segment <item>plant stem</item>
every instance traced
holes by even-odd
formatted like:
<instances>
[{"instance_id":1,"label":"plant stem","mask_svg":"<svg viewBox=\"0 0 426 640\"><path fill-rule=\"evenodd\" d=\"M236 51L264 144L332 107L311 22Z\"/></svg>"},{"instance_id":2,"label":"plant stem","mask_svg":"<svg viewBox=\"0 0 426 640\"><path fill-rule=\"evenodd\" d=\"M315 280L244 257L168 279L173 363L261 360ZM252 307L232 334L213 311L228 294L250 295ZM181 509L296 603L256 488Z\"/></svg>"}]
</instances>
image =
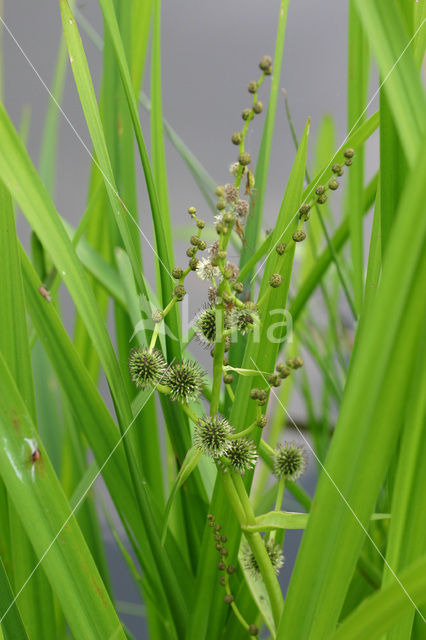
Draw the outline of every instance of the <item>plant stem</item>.
<instances>
[{"instance_id":1,"label":"plant stem","mask_svg":"<svg viewBox=\"0 0 426 640\"><path fill-rule=\"evenodd\" d=\"M244 531L244 534L251 549L255 557L262 575L269 597L273 616L276 625L278 625L281 615L283 607L283 599L280 586L273 568L262 538L259 533L255 533ZM248 524L255 524L256 522L254 513L242 479L239 474L234 474L232 478L233 480L233 485L246 516L246 520Z\"/></svg>"}]
</instances>

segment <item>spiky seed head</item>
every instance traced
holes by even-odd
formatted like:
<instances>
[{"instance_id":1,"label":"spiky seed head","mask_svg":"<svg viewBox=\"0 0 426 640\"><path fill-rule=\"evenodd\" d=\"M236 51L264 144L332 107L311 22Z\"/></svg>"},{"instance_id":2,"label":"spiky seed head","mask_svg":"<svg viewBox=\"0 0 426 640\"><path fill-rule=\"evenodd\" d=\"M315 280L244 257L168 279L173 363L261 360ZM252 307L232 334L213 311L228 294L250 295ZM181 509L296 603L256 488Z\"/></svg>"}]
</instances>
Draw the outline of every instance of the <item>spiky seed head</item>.
<instances>
[{"instance_id":1,"label":"spiky seed head","mask_svg":"<svg viewBox=\"0 0 426 640\"><path fill-rule=\"evenodd\" d=\"M301 242L306 239L306 234L303 230L299 230L295 232L294 232L292 236L294 242Z\"/></svg>"},{"instance_id":2,"label":"spiky seed head","mask_svg":"<svg viewBox=\"0 0 426 640\"><path fill-rule=\"evenodd\" d=\"M242 282L236 282L233 284L233 288L236 293L242 293L244 286Z\"/></svg>"},{"instance_id":3,"label":"spiky seed head","mask_svg":"<svg viewBox=\"0 0 426 640\"><path fill-rule=\"evenodd\" d=\"M201 343L206 346L210 346L215 343L216 335L216 320L215 311L212 307L208 307L198 312L194 322L195 334Z\"/></svg>"},{"instance_id":4,"label":"spiky seed head","mask_svg":"<svg viewBox=\"0 0 426 640\"><path fill-rule=\"evenodd\" d=\"M240 165L244 167L250 164L251 160L251 156L248 152L244 152L240 154L238 160Z\"/></svg>"},{"instance_id":5,"label":"spiky seed head","mask_svg":"<svg viewBox=\"0 0 426 640\"><path fill-rule=\"evenodd\" d=\"M242 115L242 119L245 121L249 118L252 112L250 108L247 108L243 110Z\"/></svg>"},{"instance_id":6,"label":"spiky seed head","mask_svg":"<svg viewBox=\"0 0 426 640\"><path fill-rule=\"evenodd\" d=\"M248 85L248 89L249 93L253 94L257 92L257 90L258 86L256 81L250 81Z\"/></svg>"},{"instance_id":7,"label":"spiky seed head","mask_svg":"<svg viewBox=\"0 0 426 640\"><path fill-rule=\"evenodd\" d=\"M222 197L224 194L224 186L222 185L218 185L215 190L215 192L218 197Z\"/></svg>"},{"instance_id":8,"label":"spiky seed head","mask_svg":"<svg viewBox=\"0 0 426 640\"><path fill-rule=\"evenodd\" d=\"M188 209L188 213L191 217L192 216L196 215L197 210L196 209L194 206L190 206Z\"/></svg>"},{"instance_id":9,"label":"spiky seed head","mask_svg":"<svg viewBox=\"0 0 426 640\"><path fill-rule=\"evenodd\" d=\"M194 442L197 448L201 450L204 454L214 458L220 457L226 454L230 447L232 441L227 438L233 433L233 429L226 419L217 415L212 417L206 416L200 417L194 431Z\"/></svg>"},{"instance_id":10,"label":"spiky seed head","mask_svg":"<svg viewBox=\"0 0 426 640\"><path fill-rule=\"evenodd\" d=\"M262 57L259 63L259 66L262 71L265 71L269 69L272 65L272 59L270 56L266 55Z\"/></svg>"},{"instance_id":11,"label":"spiky seed head","mask_svg":"<svg viewBox=\"0 0 426 640\"><path fill-rule=\"evenodd\" d=\"M269 280L269 285L273 288L277 288L281 285L283 280L282 276L278 273L273 273L275 274L272 274Z\"/></svg>"},{"instance_id":12,"label":"spiky seed head","mask_svg":"<svg viewBox=\"0 0 426 640\"><path fill-rule=\"evenodd\" d=\"M347 148L344 152L344 157L347 159L352 159L355 153L353 148Z\"/></svg>"},{"instance_id":13,"label":"spiky seed head","mask_svg":"<svg viewBox=\"0 0 426 640\"><path fill-rule=\"evenodd\" d=\"M345 165L347 166L351 166L353 162L353 159L351 158L347 158L345 161Z\"/></svg>"},{"instance_id":14,"label":"spiky seed head","mask_svg":"<svg viewBox=\"0 0 426 640\"><path fill-rule=\"evenodd\" d=\"M207 246L205 241L199 239L198 248L200 251L204 251L205 250Z\"/></svg>"},{"instance_id":15,"label":"spiky seed head","mask_svg":"<svg viewBox=\"0 0 426 640\"><path fill-rule=\"evenodd\" d=\"M329 180L328 185L329 189L333 191L338 189L339 185L339 183L336 178Z\"/></svg>"},{"instance_id":16,"label":"spiky seed head","mask_svg":"<svg viewBox=\"0 0 426 640\"><path fill-rule=\"evenodd\" d=\"M223 376L223 380L225 384L232 384L234 379L233 375L231 374L226 374Z\"/></svg>"},{"instance_id":17,"label":"spiky seed head","mask_svg":"<svg viewBox=\"0 0 426 640\"><path fill-rule=\"evenodd\" d=\"M263 540L264 545L276 575L278 575L282 566L284 565L284 556L280 546L278 545L272 540L267 541ZM261 572L259 566L252 550L246 545L243 551L243 567L256 579L261 579Z\"/></svg>"},{"instance_id":18,"label":"spiky seed head","mask_svg":"<svg viewBox=\"0 0 426 640\"><path fill-rule=\"evenodd\" d=\"M235 211L240 218L244 218L248 215L249 209L249 205L248 201L244 200L238 200L235 205Z\"/></svg>"},{"instance_id":19,"label":"spiky seed head","mask_svg":"<svg viewBox=\"0 0 426 640\"><path fill-rule=\"evenodd\" d=\"M160 323L163 319L164 315L162 310L161 309L157 309L152 312L152 316L151 316L154 323Z\"/></svg>"},{"instance_id":20,"label":"spiky seed head","mask_svg":"<svg viewBox=\"0 0 426 640\"><path fill-rule=\"evenodd\" d=\"M229 224L233 222L234 219L232 213L228 212L225 212L223 216L223 220L225 224Z\"/></svg>"},{"instance_id":21,"label":"spiky seed head","mask_svg":"<svg viewBox=\"0 0 426 640\"><path fill-rule=\"evenodd\" d=\"M278 255L280 255L280 256L284 254L286 248L286 244L284 243L278 243L275 248Z\"/></svg>"},{"instance_id":22,"label":"spiky seed head","mask_svg":"<svg viewBox=\"0 0 426 640\"><path fill-rule=\"evenodd\" d=\"M231 444L226 454L226 458L228 459L232 471L243 475L249 470L255 466L257 458L257 453L253 441L246 438L240 438L231 441Z\"/></svg>"},{"instance_id":23,"label":"spiky seed head","mask_svg":"<svg viewBox=\"0 0 426 640\"><path fill-rule=\"evenodd\" d=\"M250 398L253 399L258 399L261 390L257 388L252 388L250 392Z\"/></svg>"},{"instance_id":24,"label":"spiky seed head","mask_svg":"<svg viewBox=\"0 0 426 640\"><path fill-rule=\"evenodd\" d=\"M327 200L327 194L324 193L324 194L318 196L317 201L318 204L325 204L325 203Z\"/></svg>"},{"instance_id":25,"label":"spiky seed head","mask_svg":"<svg viewBox=\"0 0 426 640\"><path fill-rule=\"evenodd\" d=\"M273 464L273 473L279 478L295 481L302 475L306 467L306 455L302 447L295 443L286 443L283 445L279 444L276 449Z\"/></svg>"},{"instance_id":26,"label":"spiky seed head","mask_svg":"<svg viewBox=\"0 0 426 640\"><path fill-rule=\"evenodd\" d=\"M175 267L172 271L172 277L178 280L183 276L183 269L179 267Z\"/></svg>"},{"instance_id":27,"label":"spiky seed head","mask_svg":"<svg viewBox=\"0 0 426 640\"><path fill-rule=\"evenodd\" d=\"M176 297L178 301L182 301L185 295L186 295L186 291L183 285L177 285L174 289L173 293L175 297Z\"/></svg>"},{"instance_id":28,"label":"spiky seed head","mask_svg":"<svg viewBox=\"0 0 426 640\"><path fill-rule=\"evenodd\" d=\"M242 140L242 136L241 132L237 131L239 132L234 132L232 136L232 143L236 145L238 145L240 144Z\"/></svg>"},{"instance_id":29,"label":"spiky seed head","mask_svg":"<svg viewBox=\"0 0 426 640\"><path fill-rule=\"evenodd\" d=\"M224 598L224 602L227 604L231 604L234 600L234 596L231 594L226 594Z\"/></svg>"},{"instance_id":30,"label":"spiky seed head","mask_svg":"<svg viewBox=\"0 0 426 640\"><path fill-rule=\"evenodd\" d=\"M170 389L170 397L175 400L188 404L199 397L205 380L205 373L197 363L190 360L185 360L178 363L174 363L167 371L165 378L165 383Z\"/></svg>"},{"instance_id":31,"label":"spiky seed head","mask_svg":"<svg viewBox=\"0 0 426 640\"><path fill-rule=\"evenodd\" d=\"M218 566L218 570L221 571L225 571L226 569L226 565L223 561L219 561Z\"/></svg>"},{"instance_id":32,"label":"spiky seed head","mask_svg":"<svg viewBox=\"0 0 426 640\"><path fill-rule=\"evenodd\" d=\"M226 206L226 204L224 200L220 198L216 204L216 208L220 211L224 210Z\"/></svg>"},{"instance_id":33,"label":"spiky seed head","mask_svg":"<svg viewBox=\"0 0 426 640\"><path fill-rule=\"evenodd\" d=\"M250 624L248 629L249 635L253 636L257 636L259 633L259 631L258 627L254 624Z\"/></svg>"},{"instance_id":34,"label":"spiky seed head","mask_svg":"<svg viewBox=\"0 0 426 640\"><path fill-rule=\"evenodd\" d=\"M325 193L325 187L323 185L319 185L315 190L316 195L321 195Z\"/></svg>"},{"instance_id":35,"label":"spiky seed head","mask_svg":"<svg viewBox=\"0 0 426 640\"><path fill-rule=\"evenodd\" d=\"M253 106L253 110L255 114L260 114L263 110L263 104L261 101L257 101Z\"/></svg>"},{"instance_id":36,"label":"spiky seed head","mask_svg":"<svg viewBox=\"0 0 426 640\"><path fill-rule=\"evenodd\" d=\"M191 246L186 251L186 255L191 258L195 255L196 251L196 248Z\"/></svg>"},{"instance_id":37,"label":"spiky seed head","mask_svg":"<svg viewBox=\"0 0 426 640\"><path fill-rule=\"evenodd\" d=\"M341 169L341 165L337 163L335 163L332 165L332 169L333 173L338 174L340 173Z\"/></svg>"},{"instance_id":38,"label":"spiky seed head","mask_svg":"<svg viewBox=\"0 0 426 640\"><path fill-rule=\"evenodd\" d=\"M193 247L198 247L199 241L199 240L198 236L194 235L192 237L191 235L190 241L191 245L195 246Z\"/></svg>"},{"instance_id":39,"label":"spiky seed head","mask_svg":"<svg viewBox=\"0 0 426 640\"><path fill-rule=\"evenodd\" d=\"M164 377L166 366L164 359L160 351L156 350L149 352L148 349L138 347L131 350L129 357L129 369L132 380L138 388L144 389L146 385L153 385L159 381Z\"/></svg>"},{"instance_id":40,"label":"spiky seed head","mask_svg":"<svg viewBox=\"0 0 426 640\"><path fill-rule=\"evenodd\" d=\"M196 224L197 228L202 229L204 229L205 225L205 221L203 220L197 220Z\"/></svg>"}]
</instances>

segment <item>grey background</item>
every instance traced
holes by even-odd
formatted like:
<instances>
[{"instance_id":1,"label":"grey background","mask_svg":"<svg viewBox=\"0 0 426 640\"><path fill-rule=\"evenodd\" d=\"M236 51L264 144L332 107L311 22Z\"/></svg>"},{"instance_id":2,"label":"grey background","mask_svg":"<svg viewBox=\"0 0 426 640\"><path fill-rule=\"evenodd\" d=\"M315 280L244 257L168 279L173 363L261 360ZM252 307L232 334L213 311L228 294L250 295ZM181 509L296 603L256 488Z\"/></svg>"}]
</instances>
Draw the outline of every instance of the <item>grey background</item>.
<instances>
[{"instance_id":1,"label":"grey background","mask_svg":"<svg viewBox=\"0 0 426 640\"><path fill-rule=\"evenodd\" d=\"M235 158L235 148L230 142L230 134L241 126L240 113L249 103L247 82L258 77L257 63L262 55L274 53L276 24L279 8L278 0L217 0L213 3L190 0L164 0L163 5L163 95L165 116L217 181L221 183L227 182L229 165ZM287 91L297 132L300 136L307 118L311 117L311 141L315 140L316 131L324 113L331 113L335 119L338 143L344 139L346 118L346 37L347 3L340 0L298 0L290 3L281 84ZM4 20L46 83L51 83L61 31L58 3L52 0L4 0ZM30 104L31 124L28 145L33 161L37 164L45 110L49 99L45 89L9 35L4 34L4 92L6 106L16 126L20 123L23 108ZM77 224L84 210L90 158L67 123L61 118L57 168L58 180L55 202L60 213L72 224ZM273 225L294 156L294 149L286 119L283 100L280 95L265 205L266 227ZM174 224L187 223L186 208L193 203L211 221L211 216L186 168L175 150L166 142L171 209ZM106 537L118 601L139 602L127 571L107 532ZM67 78L63 108L76 129L90 148L90 142L71 74ZM99 86L102 57L87 38L83 37L94 82ZM102 22L96 0L87 0L77 5L101 34ZM287 564L283 572L283 585L287 583L300 535L292 531L287 538ZM194 277L190 299L190 313L195 313L206 293L204 285ZM247 148L256 155L264 116L259 116L249 134ZM144 637L140 619L124 614L124 619L137 638ZM149 247L142 241L146 266L152 283L153 259ZM371 172L378 156L374 141L367 158L367 174ZM140 202L141 219L148 219L146 196L141 185ZM26 222L20 217L18 223L20 235L27 245L29 234ZM69 328L72 327L72 305L64 294ZM312 489L315 473L313 464L304 481ZM267 80L259 96L266 104L269 87ZM148 132L149 118L142 112L143 131ZM185 244L177 243L176 256L183 256ZM204 362L210 362L205 353L195 352ZM149 222L143 225L152 238Z\"/></svg>"}]
</instances>

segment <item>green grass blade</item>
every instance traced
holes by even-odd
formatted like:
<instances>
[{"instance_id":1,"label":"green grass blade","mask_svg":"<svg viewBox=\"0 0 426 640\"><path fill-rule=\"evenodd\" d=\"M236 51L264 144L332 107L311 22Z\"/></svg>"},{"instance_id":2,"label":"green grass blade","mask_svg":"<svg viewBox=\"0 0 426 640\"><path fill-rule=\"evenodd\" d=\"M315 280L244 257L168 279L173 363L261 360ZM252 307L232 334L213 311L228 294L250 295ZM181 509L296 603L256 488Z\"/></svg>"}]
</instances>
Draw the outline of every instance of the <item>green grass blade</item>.
<instances>
[{"instance_id":1,"label":"green grass blade","mask_svg":"<svg viewBox=\"0 0 426 640\"><path fill-rule=\"evenodd\" d=\"M166 158L164 145L163 124L162 94L161 47L161 0L154 0L151 61L151 124L152 148L151 152L153 171L153 175L159 200L160 210L163 217L167 247L173 262L173 245L168 192Z\"/></svg>"},{"instance_id":2,"label":"green grass blade","mask_svg":"<svg viewBox=\"0 0 426 640\"><path fill-rule=\"evenodd\" d=\"M28 640L28 636L19 611L18 603L16 602L12 607L2 623L5 640L12 640L17 639L24 640ZM0 618L3 618L3 612L7 609L14 598L14 595L5 569L1 557L0 558Z\"/></svg>"},{"instance_id":3,"label":"green grass blade","mask_svg":"<svg viewBox=\"0 0 426 640\"><path fill-rule=\"evenodd\" d=\"M110 0L100 0L105 22L108 28L113 45L132 120L145 177L149 197L150 201L158 254L162 267L160 271L162 291L162 300L165 306L171 298L174 286L174 281L170 275L173 268L173 259L168 250L168 243L166 234L167 222L167 214L160 205L150 165L140 124L136 102L126 61L122 43L113 6ZM173 335L180 336L180 324L178 320L178 313L176 305L167 316L166 321ZM167 339L167 347L169 359L180 356L179 341Z\"/></svg>"},{"instance_id":4,"label":"green grass blade","mask_svg":"<svg viewBox=\"0 0 426 640\"><path fill-rule=\"evenodd\" d=\"M48 194L37 175L26 151L20 141L3 107L0 105L0 167L4 181L46 249L66 285L87 328L104 368L120 418L127 424L131 421L130 407L113 349L101 315L93 300L93 296L81 265L70 242L53 204ZM20 183L16 183L16 175L20 175Z\"/></svg>"},{"instance_id":5,"label":"green grass blade","mask_svg":"<svg viewBox=\"0 0 426 640\"><path fill-rule=\"evenodd\" d=\"M132 63L131 72L135 96L139 93L144 76L144 68L148 49L154 0L148 0L145 2L136 1L131 3L132 30L132 48L131 59Z\"/></svg>"},{"instance_id":6,"label":"green grass blade","mask_svg":"<svg viewBox=\"0 0 426 640\"><path fill-rule=\"evenodd\" d=\"M176 497L176 494L195 468L196 468L203 453L198 448L192 447L188 452L184 460L174 483L167 502L165 510L163 527L161 539L163 545L166 537L170 512Z\"/></svg>"},{"instance_id":7,"label":"green grass blade","mask_svg":"<svg viewBox=\"0 0 426 640\"><path fill-rule=\"evenodd\" d=\"M161 449L159 439L159 435L154 396L145 405L135 421L134 430L131 435L136 437L138 456L143 462L144 474L156 499L158 505L164 504L164 494ZM126 306L131 326L138 327L142 321L141 316L140 301L137 291L129 258L123 250L119 248L116 251L116 259L126 300ZM140 345L146 344L145 333L139 331L136 337Z\"/></svg>"},{"instance_id":8,"label":"green grass blade","mask_svg":"<svg viewBox=\"0 0 426 640\"><path fill-rule=\"evenodd\" d=\"M369 47L355 5L355 0L350 0L349 5L348 51L348 80L347 91L348 117L347 124L349 132L354 125L362 124L366 118L365 112L366 110L370 63ZM359 316L363 297L364 278L363 243L363 213L364 159L364 148L362 144L357 151L356 160L348 173L346 199L346 211L349 219L351 252L353 267L353 286L356 309Z\"/></svg>"},{"instance_id":9,"label":"green grass blade","mask_svg":"<svg viewBox=\"0 0 426 640\"><path fill-rule=\"evenodd\" d=\"M125 638L119 621L76 521L70 514L70 510L43 445L39 440L30 415L13 381L4 359L0 355L0 428L3 445L0 452L1 464L1 474L14 505L39 559L43 558L43 567L59 600L70 627L76 637L89 640L101 637ZM40 453L40 458L33 462L31 457L36 448ZM61 538L55 542L59 533Z\"/></svg>"},{"instance_id":10,"label":"green grass blade","mask_svg":"<svg viewBox=\"0 0 426 640\"><path fill-rule=\"evenodd\" d=\"M0 350L27 404L31 417L35 424L37 420L25 305L23 286L12 202L9 194L2 183L0 184L0 268L4 276L1 288L2 303L0 314ZM53 596L43 571L40 571L23 595L20 605L22 615L27 627L35 637L55 639L55 620L49 613L54 607ZM11 538L11 556L13 564L13 585L17 589L21 586L36 563L36 557L20 520L16 513L12 503L10 503L9 514L9 522Z\"/></svg>"},{"instance_id":11,"label":"green grass blade","mask_svg":"<svg viewBox=\"0 0 426 640\"><path fill-rule=\"evenodd\" d=\"M137 246L139 235L135 233L135 221L130 217L131 213L125 208L117 190L106 143L99 111L87 61L76 23L70 8L66 0L60 0L60 7L64 33L75 82L93 145L97 163L103 176L107 193L118 228L131 261L138 285L143 293L143 283L140 276L141 268Z\"/></svg>"},{"instance_id":12,"label":"green grass blade","mask_svg":"<svg viewBox=\"0 0 426 640\"><path fill-rule=\"evenodd\" d=\"M332 263L332 256L329 246L318 256L311 270L305 277L299 286L296 294L290 304L290 312L295 322L299 316L307 302ZM340 251L349 237L349 221L347 217L336 230L332 237L332 242L336 251ZM365 216L372 204L377 190L378 180L376 175L365 189L363 207Z\"/></svg>"},{"instance_id":13,"label":"green grass blade","mask_svg":"<svg viewBox=\"0 0 426 640\"><path fill-rule=\"evenodd\" d=\"M278 24L273 65L273 69L268 107L256 167L255 178L258 194L253 211L247 222L245 230L247 249L243 248L239 267L243 267L250 257L251 253L248 247L257 247L263 212L263 206L266 193L268 171L274 130L277 104L280 86L280 80L284 48L289 0L280 0L280 6ZM251 279L251 273L248 273L247 280Z\"/></svg>"},{"instance_id":14,"label":"green grass blade","mask_svg":"<svg viewBox=\"0 0 426 640\"><path fill-rule=\"evenodd\" d=\"M44 183L52 198L54 198L55 194L56 171L57 165L57 154L56 154L58 139L59 117L60 113L58 106L62 101L67 71L67 58L65 42L63 38L61 38L57 56L56 66L51 91L53 98L49 100L49 104L47 110L44 124L39 161L39 168L40 176Z\"/></svg>"},{"instance_id":15,"label":"green grass blade","mask_svg":"<svg viewBox=\"0 0 426 640\"><path fill-rule=\"evenodd\" d=\"M131 525L138 540L149 540L150 544L144 547L144 571L149 574L151 583L157 586L159 581L163 581L164 589L172 599L171 606L180 606L180 614L177 618L185 616L185 605L178 590L169 558L160 545L159 536L159 518L155 519L146 494L142 494L142 501L136 500L133 492L125 455L121 447L115 449L113 457L109 458L119 439L119 434L103 401L89 375L79 360L74 348L52 307L47 305L38 292L38 279L26 255L23 251L21 258L25 276L26 294L33 321L64 389L70 396L71 405L76 414L76 418L85 430L85 435L100 466L108 459L108 463L103 470L104 477L118 510ZM168 605L159 586L155 596L160 599L166 615L168 615ZM180 579L183 585L186 577L181 571ZM150 394L146 390L146 397Z\"/></svg>"},{"instance_id":16,"label":"green grass blade","mask_svg":"<svg viewBox=\"0 0 426 640\"><path fill-rule=\"evenodd\" d=\"M395 4L384 0L355 0L360 19L363 25L379 68L381 78L384 83L383 88L388 100L393 117L408 164L412 167L417 155L425 127L426 100L423 87L411 52L409 48L409 40L403 28L403 22ZM426 24L420 28L425 29Z\"/></svg>"},{"instance_id":17,"label":"green grass blade","mask_svg":"<svg viewBox=\"0 0 426 640\"><path fill-rule=\"evenodd\" d=\"M217 211L214 199L214 194L217 183L210 175L200 161L189 148L167 120L163 118L164 131L173 145L181 156L188 168L211 210L215 215ZM101 51L103 47L103 43L102 39L93 28L81 12L76 7L75 14L82 29L97 49ZM151 109L151 103L148 97L144 92L139 91L139 103L149 112ZM142 37L140 33L140 24L135 20L138 32L137 39L142 43ZM148 3L143 3L142 7L146 7L147 12L153 10L148 8ZM137 77L138 71L131 74L133 80ZM151 5L153 0L149 0Z\"/></svg>"},{"instance_id":18,"label":"green grass blade","mask_svg":"<svg viewBox=\"0 0 426 640\"><path fill-rule=\"evenodd\" d=\"M393 118L384 86L380 93L380 212L381 234L381 255L385 255L386 249L393 226L400 195L403 189L407 170L407 164L404 153Z\"/></svg>"},{"instance_id":19,"label":"green grass blade","mask_svg":"<svg viewBox=\"0 0 426 640\"><path fill-rule=\"evenodd\" d=\"M397 582L393 582L366 600L347 618L343 622L337 631L331 636L332 640L360 640L364 638L374 639L383 637L383 634L413 610L413 605L401 587ZM426 603L426 556L423 556L400 573L399 579L418 606Z\"/></svg>"},{"instance_id":20,"label":"green grass blade","mask_svg":"<svg viewBox=\"0 0 426 640\"><path fill-rule=\"evenodd\" d=\"M407 399L407 413L401 443L392 502L392 519L390 525L386 554L387 563L398 572L426 553L426 543L424 533L426 526L426 513L424 507L424 488L426 484L426 466L422 463L423 453L426 449L426 395L423 391L426 387L426 368L424 364L426 357L426 343L423 339L423 349L420 344L415 368L417 373L414 384ZM407 616L398 628L393 629L388 636L388 640L401 640L410 636L414 615L413 610L411 615ZM383 587L392 584L393 576L385 565L383 580Z\"/></svg>"},{"instance_id":21,"label":"green grass blade","mask_svg":"<svg viewBox=\"0 0 426 640\"><path fill-rule=\"evenodd\" d=\"M297 637L316 638L329 636L336 624L364 537L363 528L372 512L399 434L400 422L412 373L412 359L416 353L423 314L421 310L421 274L426 265L422 253L426 236L426 218L418 224L426 193L426 187L413 171L401 201L396 224L392 234L389 257L385 264L378 292L368 311L365 321L370 331L361 333L344 396L336 429L326 464L328 474L321 474L314 500L310 520L304 535L287 596L285 611L277 638ZM417 236L413 242L411 224L416 224ZM381 357L372 362L372 352L380 352ZM304 616L300 617L300 607L304 609Z\"/></svg>"}]
</instances>

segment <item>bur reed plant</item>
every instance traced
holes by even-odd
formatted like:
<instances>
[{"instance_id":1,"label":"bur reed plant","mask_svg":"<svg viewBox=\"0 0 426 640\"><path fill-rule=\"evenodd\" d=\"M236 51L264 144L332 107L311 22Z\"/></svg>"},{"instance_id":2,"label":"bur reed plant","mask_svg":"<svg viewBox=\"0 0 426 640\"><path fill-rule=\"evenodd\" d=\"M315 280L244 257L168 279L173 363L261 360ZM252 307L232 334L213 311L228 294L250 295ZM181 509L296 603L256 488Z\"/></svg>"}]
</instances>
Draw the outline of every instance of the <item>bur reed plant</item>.
<instances>
[{"instance_id":1,"label":"bur reed plant","mask_svg":"<svg viewBox=\"0 0 426 640\"><path fill-rule=\"evenodd\" d=\"M227 134L236 159L218 185L163 116L161 76L161 5L157 0L99 1L104 23L103 42L75 5L59 0L63 29L37 169L26 151L27 119L18 133L4 107L0 106L0 249L1 271L0 340L0 640L137 638L121 620L126 605L113 589L102 534L105 520L140 594L148 637L195 640L236 639L263 635L281 640L417 639L424 638L426 593L425 424L426 347L424 333L426 104L420 73L426 45L426 2L348 0L347 136L337 146L333 119L326 115L319 124L311 163L307 163L310 120L300 136L291 118L291 97L281 95L280 75L283 62L288 0L279 2L274 56L261 56L256 78L251 67L240 71L250 79L238 127ZM54 206L59 119L67 70L71 69L92 144L87 206L74 229ZM265 230L264 206L276 114L284 105L294 144L292 167L271 232ZM169 204L164 139L166 135L176 147L200 190L188 194L188 223L181 231L187 241L186 250L173 253L173 209ZM95 93L80 33L103 52L103 73L99 97ZM182 329L181 312L199 278L204 281L205 295L188 331ZM366 181L365 145L378 129L380 160L371 181ZM289 529L304 532L293 570L286 563ZM59 288L66 289L76 309L73 331L66 330ZM368 90L373 63L378 71L378 109L369 115ZM25 251L15 227L21 211L31 228L30 249ZM139 160L149 201L149 211L138 211ZM205 349L211 365L203 368L190 351L196 339ZM139 105L150 111L150 152L140 120ZM247 134L252 128L263 129L259 150L249 148ZM305 418L296 420L287 407L297 393ZM151 66L149 99L142 89L148 50ZM307 470L318 479L311 498L303 481ZM148 282L144 266L154 258L157 265L155 282ZM99 389L101 374L107 379L112 409ZM111 501L92 487L101 475ZM149 215L153 225L153 241L145 235ZM290 581L285 594L279 578Z\"/></svg>"}]
</instances>

